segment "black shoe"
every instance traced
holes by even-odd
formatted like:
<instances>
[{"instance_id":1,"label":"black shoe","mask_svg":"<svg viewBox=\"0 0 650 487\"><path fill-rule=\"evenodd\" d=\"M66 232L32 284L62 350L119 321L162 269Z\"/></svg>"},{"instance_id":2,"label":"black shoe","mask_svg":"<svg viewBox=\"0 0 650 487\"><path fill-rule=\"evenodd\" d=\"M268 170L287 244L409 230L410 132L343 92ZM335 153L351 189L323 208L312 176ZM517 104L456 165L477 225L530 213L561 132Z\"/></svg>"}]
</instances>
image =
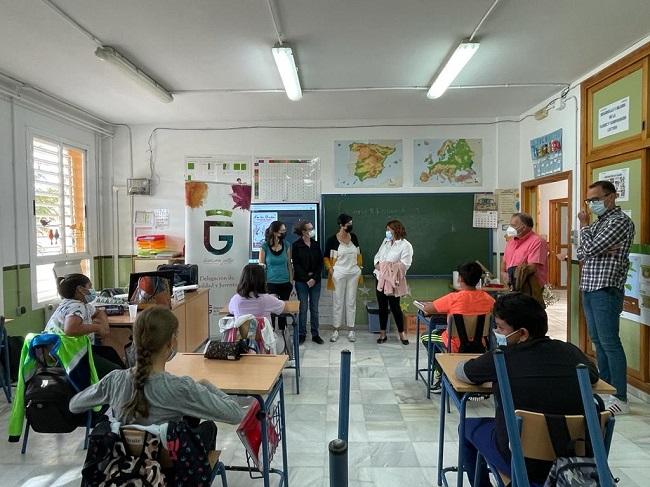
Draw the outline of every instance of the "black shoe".
<instances>
[{"instance_id":1,"label":"black shoe","mask_svg":"<svg viewBox=\"0 0 650 487\"><path fill-rule=\"evenodd\" d=\"M312 337L312 341L320 345L324 344L324 340L318 335Z\"/></svg>"},{"instance_id":2,"label":"black shoe","mask_svg":"<svg viewBox=\"0 0 650 487\"><path fill-rule=\"evenodd\" d=\"M431 391L434 394L441 394L442 388L441 381L437 381L437 382L433 384Z\"/></svg>"},{"instance_id":3,"label":"black shoe","mask_svg":"<svg viewBox=\"0 0 650 487\"><path fill-rule=\"evenodd\" d=\"M387 341L387 336L382 337L384 338L380 337L377 339L377 343L379 344L383 343Z\"/></svg>"},{"instance_id":4,"label":"black shoe","mask_svg":"<svg viewBox=\"0 0 650 487\"><path fill-rule=\"evenodd\" d=\"M300 345L304 344L306 337L304 336L300 336L299 339L299 343Z\"/></svg>"},{"instance_id":5,"label":"black shoe","mask_svg":"<svg viewBox=\"0 0 650 487\"><path fill-rule=\"evenodd\" d=\"M409 345L409 340L407 339L401 339L401 343L404 345Z\"/></svg>"}]
</instances>

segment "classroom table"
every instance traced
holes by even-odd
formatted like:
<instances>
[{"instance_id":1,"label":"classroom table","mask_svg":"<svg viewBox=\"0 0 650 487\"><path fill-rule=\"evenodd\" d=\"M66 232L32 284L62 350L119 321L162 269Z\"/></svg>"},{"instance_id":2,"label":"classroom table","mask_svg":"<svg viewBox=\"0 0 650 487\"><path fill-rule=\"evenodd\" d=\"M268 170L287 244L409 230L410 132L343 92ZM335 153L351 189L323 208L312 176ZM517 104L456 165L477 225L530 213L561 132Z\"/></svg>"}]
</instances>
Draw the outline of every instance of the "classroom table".
<instances>
[{"instance_id":1,"label":"classroom table","mask_svg":"<svg viewBox=\"0 0 650 487\"><path fill-rule=\"evenodd\" d=\"M290 319L293 330L292 342L293 348L293 364L285 367L288 369L294 369L296 376L296 394L300 395L300 358L298 321L297 316L299 309L300 302L296 300L287 301L287 310L279 315L272 315L277 317L282 316ZM229 314L228 306L224 306L219 309L219 313L225 315Z\"/></svg>"},{"instance_id":2,"label":"classroom table","mask_svg":"<svg viewBox=\"0 0 650 487\"><path fill-rule=\"evenodd\" d=\"M445 475L448 472L457 472L457 487L463 487L463 451L462 444L465 433L466 403L472 395L482 395L492 394L492 383L486 383L478 385L466 383L458 379L455 372L459 362L478 357L480 354L442 353L437 355L436 359L442 370L442 385L440 411L437 482L437 486L448 485ZM448 397L459 411L459 441L458 466L443 468L444 438L445 419L446 411L445 404ZM600 378L592 387L593 394L613 394L616 389Z\"/></svg>"},{"instance_id":3,"label":"classroom table","mask_svg":"<svg viewBox=\"0 0 650 487\"><path fill-rule=\"evenodd\" d=\"M429 315L425 314L423 310L418 310L416 317L416 349L415 372L415 378L416 382L420 378L426 382L427 388L426 397L430 400L432 388L433 366L435 357L433 351L433 340L428 340L426 347L428 355L427 360L427 368L419 368L420 344L420 322L427 326L427 334L429 338L434 331L440 331L446 329L446 314L442 313L436 313ZM445 325L436 325L433 319L442 317L444 320ZM426 371L426 377L422 372Z\"/></svg>"},{"instance_id":4,"label":"classroom table","mask_svg":"<svg viewBox=\"0 0 650 487\"><path fill-rule=\"evenodd\" d=\"M0 350L4 350L2 354L4 358L2 366L2 373L0 376L0 388L2 388L9 403L12 403L11 394L11 378L9 358L8 339L8 333L4 324L14 321L11 319L7 319L0 315Z\"/></svg>"},{"instance_id":5,"label":"classroom table","mask_svg":"<svg viewBox=\"0 0 650 487\"><path fill-rule=\"evenodd\" d=\"M286 355L244 355L237 361L205 359L202 354L190 353L182 353L175 356L166 366L166 371L177 376L188 376L197 381L206 380L229 395L252 396L260 404L262 443L262 475L264 487L270 487L270 473L278 474L281 480L278 485L288 487L288 469L285 416L284 392L282 372L287 360ZM279 422L283 465L282 470L271 468L268 435L268 427L269 415L272 422L276 418ZM226 470L250 472L253 466L226 466ZM277 396L279 403L273 404Z\"/></svg>"}]
</instances>

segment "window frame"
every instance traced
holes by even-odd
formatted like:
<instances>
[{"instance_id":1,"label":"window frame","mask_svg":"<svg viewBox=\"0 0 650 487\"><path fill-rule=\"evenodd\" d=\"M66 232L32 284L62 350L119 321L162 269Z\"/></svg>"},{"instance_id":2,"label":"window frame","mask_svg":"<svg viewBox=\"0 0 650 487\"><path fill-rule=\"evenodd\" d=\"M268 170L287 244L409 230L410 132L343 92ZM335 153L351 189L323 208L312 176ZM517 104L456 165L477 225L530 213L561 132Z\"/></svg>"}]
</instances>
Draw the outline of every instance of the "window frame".
<instances>
[{"instance_id":1,"label":"window frame","mask_svg":"<svg viewBox=\"0 0 650 487\"><path fill-rule=\"evenodd\" d=\"M30 257L30 274L32 309L38 309L60 301L60 297L42 301L38 301L37 276L37 266L64 262L88 260L90 264L90 274L92 274L93 258L89 247L90 243L88 222L89 208L88 192L89 174L89 154L91 149L88 145L43 131L29 128L26 132L26 147L28 166L28 198ZM59 145L62 150L66 148L84 151L83 194L85 211L84 220L84 235L86 251L67 254L60 254L53 256L38 256L37 247L36 224L36 218L34 214L35 196L34 151L34 138L42 139L47 142ZM65 217L61 223L65 224Z\"/></svg>"}]
</instances>

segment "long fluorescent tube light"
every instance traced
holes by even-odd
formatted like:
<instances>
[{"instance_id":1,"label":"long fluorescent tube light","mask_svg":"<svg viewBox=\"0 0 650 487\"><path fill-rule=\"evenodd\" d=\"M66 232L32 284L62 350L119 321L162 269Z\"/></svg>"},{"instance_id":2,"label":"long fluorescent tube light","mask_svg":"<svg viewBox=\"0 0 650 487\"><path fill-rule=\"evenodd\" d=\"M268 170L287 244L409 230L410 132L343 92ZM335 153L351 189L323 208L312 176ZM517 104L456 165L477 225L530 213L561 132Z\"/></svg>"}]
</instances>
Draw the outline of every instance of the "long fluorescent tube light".
<instances>
[{"instance_id":1,"label":"long fluorescent tube light","mask_svg":"<svg viewBox=\"0 0 650 487\"><path fill-rule=\"evenodd\" d=\"M443 95L444 93L460 72L478 50L480 44L477 42L461 42L437 76L431 87L427 93L427 97L431 99L436 99Z\"/></svg>"},{"instance_id":2,"label":"long fluorescent tube light","mask_svg":"<svg viewBox=\"0 0 650 487\"><path fill-rule=\"evenodd\" d=\"M139 68L132 62L118 51L112 47L108 46L101 46L96 49L95 55L102 60L107 61L121 70L134 81L147 90L161 101L165 103L169 103L173 101L173 95L160 84L145 72Z\"/></svg>"},{"instance_id":3,"label":"long fluorescent tube light","mask_svg":"<svg viewBox=\"0 0 650 487\"><path fill-rule=\"evenodd\" d=\"M272 47L272 51L277 68L281 77L282 82L287 95L290 100L295 101L302 99L302 91L294 58L292 49L285 45L281 46Z\"/></svg>"}]
</instances>

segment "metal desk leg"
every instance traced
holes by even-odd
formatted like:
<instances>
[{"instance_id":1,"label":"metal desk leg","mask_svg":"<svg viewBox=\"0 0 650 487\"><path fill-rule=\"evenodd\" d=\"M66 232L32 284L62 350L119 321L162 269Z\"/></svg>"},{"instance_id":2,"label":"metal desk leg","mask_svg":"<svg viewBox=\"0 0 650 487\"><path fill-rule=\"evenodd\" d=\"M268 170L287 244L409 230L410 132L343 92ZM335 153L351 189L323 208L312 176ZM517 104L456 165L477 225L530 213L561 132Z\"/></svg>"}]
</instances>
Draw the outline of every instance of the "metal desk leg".
<instances>
[{"instance_id":1,"label":"metal desk leg","mask_svg":"<svg viewBox=\"0 0 650 487\"><path fill-rule=\"evenodd\" d=\"M282 377L281 379L280 388L280 420L281 442L282 446L283 466L283 477L284 481L283 486L288 487L288 469L287 446L286 432L285 415L284 388ZM300 371L298 367L297 372Z\"/></svg>"},{"instance_id":2,"label":"metal desk leg","mask_svg":"<svg viewBox=\"0 0 650 487\"><path fill-rule=\"evenodd\" d=\"M457 482L457 487L463 487L464 462L464 449L462 444L465 438L466 405L469 398L469 394L464 394L461 400L459 411L459 444L458 459Z\"/></svg>"},{"instance_id":3,"label":"metal desk leg","mask_svg":"<svg viewBox=\"0 0 650 487\"><path fill-rule=\"evenodd\" d=\"M4 349L3 355L4 357L4 362L2 365L3 375L0 379L2 382L2 386L8 402L12 403L11 392L11 377L9 359L9 350L8 335L4 323L4 316L0 320L0 349Z\"/></svg>"},{"instance_id":4,"label":"metal desk leg","mask_svg":"<svg viewBox=\"0 0 650 487\"><path fill-rule=\"evenodd\" d=\"M257 396L252 396L260 403L260 410L258 413L258 418L261 424L261 432L262 440L261 438L262 454L262 474L264 487L270 487L270 465L269 456L268 433L268 429L267 406L262 396Z\"/></svg>"},{"instance_id":5,"label":"metal desk leg","mask_svg":"<svg viewBox=\"0 0 650 487\"><path fill-rule=\"evenodd\" d=\"M442 386L441 394L440 411L439 432L439 436L438 440L439 444L438 453L438 473L437 484L439 487L442 486L443 468L444 444L445 430L445 405L447 393L446 388Z\"/></svg>"},{"instance_id":6,"label":"metal desk leg","mask_svg":"<svg viewBox=\"0 0 650 487\"><path fill-rule=\"evenodd\" d=\"M433 343L431 339L432 330L429 325L429 339L427 342L428 357L427 358L427 385L426 383L427 389L427 399L430 399L431 395L432 376L433 362L434 361L433 354Z\"/></svg>"},{"instance_id":7,"label":"metal desk leg","mask_svg":"<svg viewBox=\"0 0 650 487\"><path fill-rule=\"evenodd\" d=\"M416 349L415 380L417 381L418 380L419 362L419 358L420 336L420 316L419 312L416 316L416 343L415 341Z\"/></svg>"},{"instance_id":8,"label":"metal desk leg","mask_svg":"<svg viewBox=\"0 0 650 487\"><path fill-rule=\"evenodd\" d=\"M296 375L296 394L300 395L300 360L299 337L298 321L295 315L291 315L293 322L293 336L294 356L294 360Z\"/></svg>"}]
</instances>

